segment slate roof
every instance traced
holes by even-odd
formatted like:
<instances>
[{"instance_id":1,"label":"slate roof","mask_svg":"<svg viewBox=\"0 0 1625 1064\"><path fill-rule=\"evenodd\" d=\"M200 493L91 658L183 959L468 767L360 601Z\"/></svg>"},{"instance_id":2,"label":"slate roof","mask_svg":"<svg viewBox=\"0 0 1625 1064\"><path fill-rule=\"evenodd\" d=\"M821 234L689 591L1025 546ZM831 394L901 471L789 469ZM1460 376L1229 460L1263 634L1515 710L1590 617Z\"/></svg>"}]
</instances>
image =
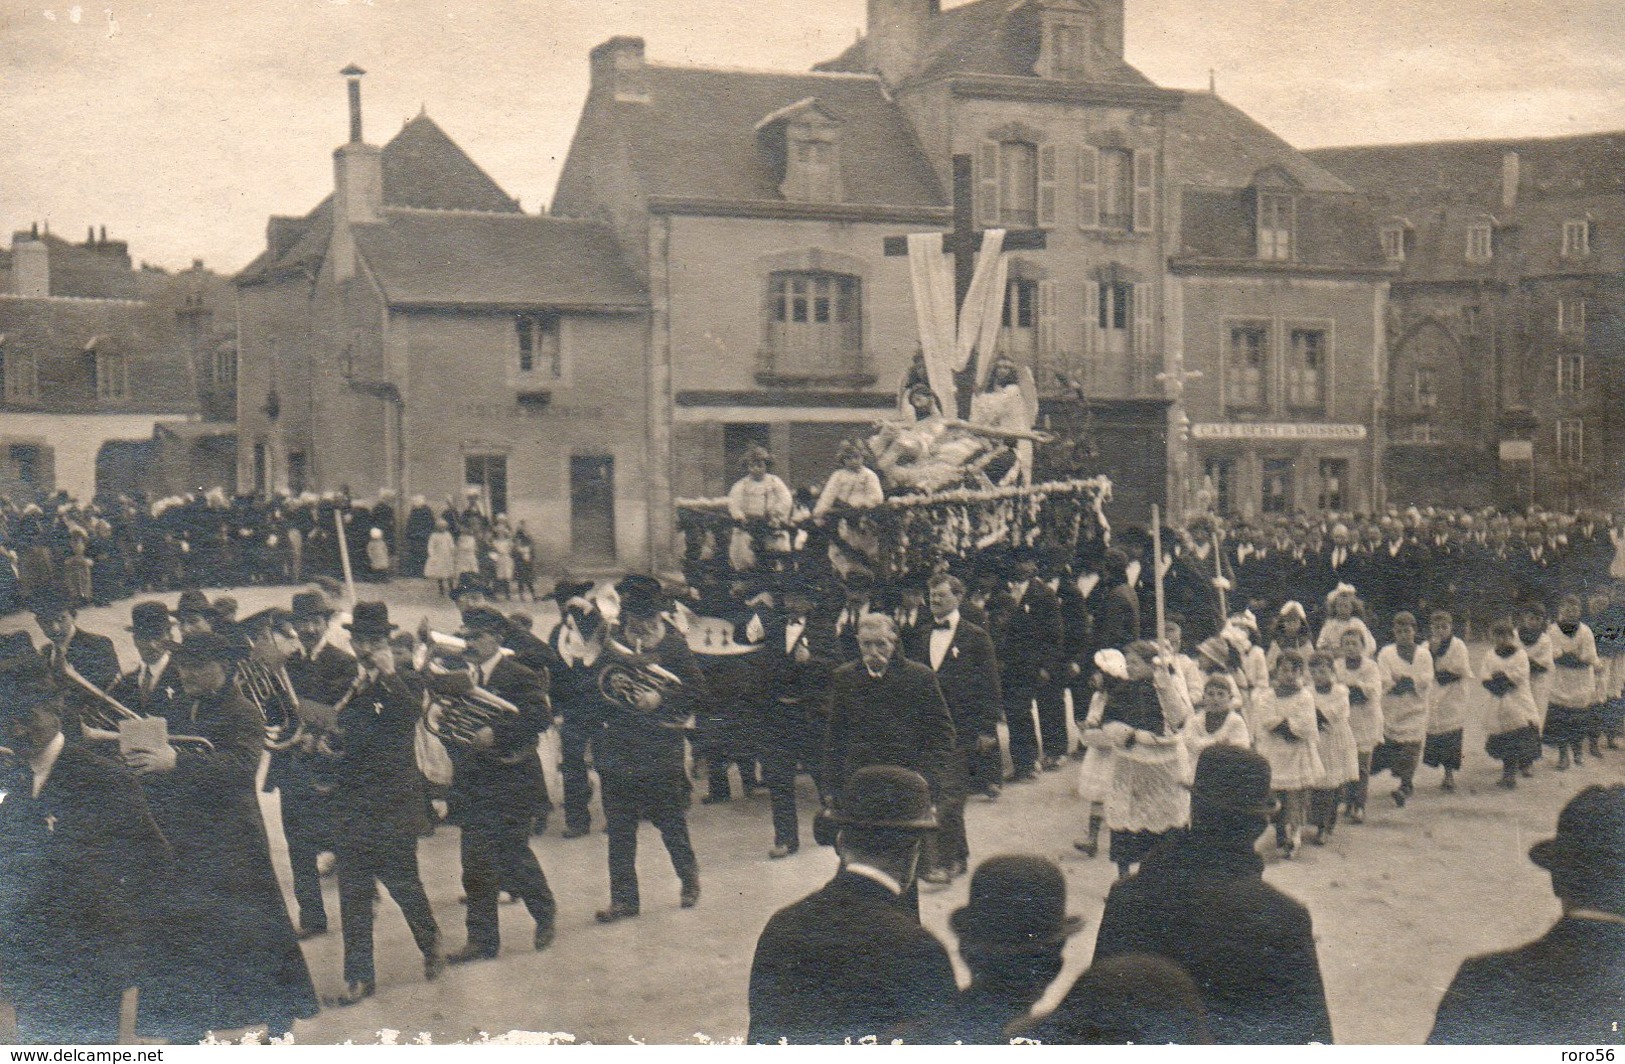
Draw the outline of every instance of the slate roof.
<instances>
[{"instance_id":1,"label":"slate roof","mask_svg":"<svg viewBox=\"0 0 1625 1064\"><path fill-rule=\"evenodd\" d=\"M53 413L128 412L193 414L198 411L198 398L175 330L172 311L155 303L73 297L27 297L0 295L0 332L7 352L31 354L35 361L39 400L33 403L6 404L0 399L0 408ZM86 349L93 341L105 350L122 354L127 358L129 399L107 403L97 400L94 353Z\"/></svg>"},{"instance_id":2,"label":"slate roof","mask_svg":"<svg viewBox=\"0 0 1625 1064\"><path fill-rule=\"evenodd\" d=\"M1257 258L1255 190L1244 188L1186 188L1182 194L1180 253L1175 257L1189 264L1202 261L1243 264L1269 270L1292 270L1306 267L1321 270L1385 271L1388 265L1380 244L1379 227L1368 204L1354 193L1296 191L1296 222L1294 236L1295 259L1284 263L1265 263Z\"/></svg>"},{"instance_id":3,"label":"slate roof","mask_svg":"<svg viewBox=\"0 0 1625 1064\"><path fill-rule=\"evenodd\" d=\"M518 202L509 196L424 113L409 121L382 149L383 202L388 207L520 213ZM280 274L314 270L323 261L331 236L332 196L327 197L303 218L273 218L272 226L281 230L280 248L268 248L237 275L238 283L253 283Z\"/></svg>"},{"instance_id":4,"label":"slate roof","mask_svg":"<svg viewBox=\"0 0 1625 1064\"><path fill-rule=\"evenodd\" d=\"M1037 10L1034 6L1008 0L975 0L975 2L938 13L927 24L920 68L914 78L925 80L955 75L991 75L1033 78L1041 44ZM1149 87L1154 83L1117 56L1098 55L1090 82ZM857 72L869 71L866 39L860 39L836 58L817 65L815 70Z\"/></svg>"},{"instance_id":5,"label":"slate roof","mask_svg":"<svg viewBox=\"0 0 1625 1064\"><path fill-rule=\"evenodd\" d=\"M776 73L650 65L647 69L649 103L613 103L633 170L648 196L736 201L781 201L779 171L755 128L766 116L810 99L841 123L840 171L845 205L939 207L948 203L903 111L885 95L879 79L868 76Z\"/></svg>"},{"instance_id":6,"label":"slate roof","mask_svg":"<svg viewBox=\"0 0 1625 1064\"><path fill-rule=\"evenodd\" d=\"M444 212L386 209L384 223L356 227L355 236L361 255L383 289L388 302L395 307L547 307L608 310L640 308L648 303L645 291L620 254L614 235L606 226L588 221L521 214Z\"/></svg>"},{"instance_id":7,"label":"slate roof","mask_svg":"<svg viewBox=\"0 0 1625 1064\"><path fill-rule=\"evenodd\" d=\"M1501 203L1503 157L1507 151L1519 152L1522 178L1520 199L1545 199L1625 193L1625 131L1561 137L1421 143L1316 149L1305 153L1318 163L1367 192L1397 207L1451 203L1477 203L1493 209Z\"/></svg>"},{"instance_id":8,"label":"slate roof","mask_svg":"<svg viewBox=\"0 0 1625 1064\"><path fill-rule=\"evenodd\" d=\"M1258 171L1273 164L1285 170L1303 189L1313 192L1350 192L1350 185L1231 104L1213 93L1185 92L1181 106L1168 116L1168 167L1179 184L1237 189L1250 185Z\"/></svg>"}]
</instances>

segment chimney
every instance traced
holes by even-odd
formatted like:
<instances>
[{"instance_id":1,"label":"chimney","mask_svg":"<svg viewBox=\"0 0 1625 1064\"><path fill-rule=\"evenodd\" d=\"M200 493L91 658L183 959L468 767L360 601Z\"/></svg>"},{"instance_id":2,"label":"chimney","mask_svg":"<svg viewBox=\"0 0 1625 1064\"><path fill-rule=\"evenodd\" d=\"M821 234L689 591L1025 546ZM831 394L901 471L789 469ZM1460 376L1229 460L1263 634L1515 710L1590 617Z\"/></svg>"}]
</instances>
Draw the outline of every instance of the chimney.
<instances>
[{"instance_id":1,"label":"chimney","mask_svg":"<svg viewBox=\"0 0 1625 1064\"><path fill-rule=\"evenodd\" d=\"M95 247L96 241L95 226L88 227L87 238L84 246L88 248Z\"/></svg>"},{"instance_id":2,"label":"chimney","mask_svg":"<svg viewBox=\"0 0 1625 1064\"><path fill-rule=\"evenodd\" d=\"M105 244L108 242L106 226L102 225L100 228L100 243Z\"/></svg>"},{"instance_id":3,"label":"chimney","mask_svg":"<svg viewBox=\"0 0 1625 1064\"><path fill-rule=\"evenodd\" d=\"M890 85L902 81L917 69L926 27L931 18L940 13L940 0L868 0L866 57L869 68Z\"/></svg>"},{"instance_id":4,"label":"chimney","mask_svg":"<svg viewBox=\"0 0 1625 1064\"><path fill-rule=\"evenodd\" d=\"M590 53L591 82L593 91L610 93L615 102L638 103L649 102L644 39L639 37L617 36L597 46Z\"/></svg>"},{"instance_id":5,"label":"chimney","mask_svg":"<svg viewBox=\"0 0 1625 1064\"><path fill-rule=\"evenodd\" d=\"M335 175L333 253L335 280L348 280L355 273L355 248L351 227L381 221L383 203L381 149L361 141L360 100L360 78L364 72L353 65L340 72L347 79L350 114L350 141L334 151Z\"/></svg>"},{"instance_id":6,"label":"chimney","mask_svg":"<svg viewBox=\"0 0 1625 1064\"><path fill-rule=\"evenodd\" d=\"M21 240L14 238L12 246L12 293L17 296L42 298L50 295L50 277L49 250L44 243L36 239Z\"/></svg>"},{"instance_id":7,"label":"chimney","mask_svg":"<svg viewBox=\"0 0 1625 1064\"><path fill-rule=\"evenodd\" d=\"M1502 179L1502 208L1509 211L1516 209L1521 178L1521 160L1518 152L1509 150L1503 154Z\"/></svg>"},{"instance_id":8,"label":"chimney","mask_svg":"<svg viewBox=\"0 0 1625 1064\"><path fill-rule=\"evenodd\" d=\"M1126 44L1125 15L1125 0L1098 0L1096 6L1098 22L1097 32L1099 43L1106 53L1119 60L1124 59Z\"/></svg>"}]
</instances>

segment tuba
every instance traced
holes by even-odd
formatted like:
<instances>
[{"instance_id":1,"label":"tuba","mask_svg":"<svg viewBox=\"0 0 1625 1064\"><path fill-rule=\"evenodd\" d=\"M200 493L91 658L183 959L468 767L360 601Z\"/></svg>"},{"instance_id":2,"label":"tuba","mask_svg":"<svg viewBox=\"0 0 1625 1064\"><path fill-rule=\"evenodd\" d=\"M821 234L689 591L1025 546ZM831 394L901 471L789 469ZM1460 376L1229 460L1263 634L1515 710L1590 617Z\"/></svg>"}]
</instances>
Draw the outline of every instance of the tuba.
<instances>
[{"instance_id":1,"label":"tuba","mask_svg":"<svg viewBox=\"0 0 1625 1064\"><path fill-rule=\"evenodd\" d=\"M490 691L475 685L465 671L449 671L434 666L430 671L433 679L429 686L429 703L424 724L430 732L443 740L467 747L473 747L479 730L521 715L519 707Z\"/></svg>"},{"instance_id":2,"label":"tuba","mask_svg":"<svg viewBox=\"0 0 1625 1064\"><path fill-rule=\"evenodd\" d=\"M605 700L634 713L649 715L661 727L680 730L692 727L692 719L685 705L669 696L683 688L682 679L661 664L653 653L640 653L611 635L606 634L597 677L598 692ZM661 696L659 704L654 710L645 710L640 704L642 696L651 693Z\"/></svg>"},{"instance_id":3,"label":"tuba","mask_svg":"<svg viewBox=\"0 0 1625 1064\"><path fill-rule=\"evenodd\" d=\"M299 700L285 668L250 659L240 663L233 678L233 683L239 693L257 708L264 724L266 749L277 752L291 748L305 735L306 726L300 712Z\"/></svg>"},{"instance_id":4,"label":"tuba","mask_svg":"<svg viewBox=\"0 0 1625 1064\"><path fill-rule=\"evenodd\" d=\"M57 673L65 681L79 708L79 721L87 737L94 739L118 740L121 722L143 719L142 715L127 707L96 686L64 659L57 665ZM214 749L212 741L200 736L170 736L171 745L193 745L208 750Z\"/></svg>"}]
</instances>

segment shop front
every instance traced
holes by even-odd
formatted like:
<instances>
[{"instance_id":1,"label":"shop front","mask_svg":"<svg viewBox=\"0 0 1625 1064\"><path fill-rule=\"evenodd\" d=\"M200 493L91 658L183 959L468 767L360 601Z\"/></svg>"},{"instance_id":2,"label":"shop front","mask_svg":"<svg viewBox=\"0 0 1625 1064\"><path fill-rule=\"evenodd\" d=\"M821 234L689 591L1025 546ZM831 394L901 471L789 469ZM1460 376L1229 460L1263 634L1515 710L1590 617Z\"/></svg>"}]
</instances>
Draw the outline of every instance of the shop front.
<instances>
[{"instance_id":1,"label":"shop front","mask_svg":"<svg viewBox=\"0 0 1625 1064\"><path fill-rule=\"evenodd\" d=\"M1252 520L1296 513L1370 511L1375 507L1372 453L1369 429L1364 424L1227 422L1191 425L1192 468L1201 480L1197 487L1209 494L1218 513Z\"/></svg>"}]
</instances>

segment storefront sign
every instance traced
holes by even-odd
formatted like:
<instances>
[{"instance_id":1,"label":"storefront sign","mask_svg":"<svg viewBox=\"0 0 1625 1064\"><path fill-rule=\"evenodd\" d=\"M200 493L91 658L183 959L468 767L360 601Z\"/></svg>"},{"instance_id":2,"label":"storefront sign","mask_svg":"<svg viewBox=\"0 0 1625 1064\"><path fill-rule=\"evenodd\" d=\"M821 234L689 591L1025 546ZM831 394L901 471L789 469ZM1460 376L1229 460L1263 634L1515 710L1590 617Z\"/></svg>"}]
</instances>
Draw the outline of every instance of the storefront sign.
<instances>
[{"instance_id":1,"label":"storefront sign","mask_svg":"<svg viewBox=\"0 0 1625 1064\"><path fill-rule=\"evenodd\" d=\"M1202 440L1300 440L1361 441L1367 438L1367 426L1360 424L1305 423L1198 423L1191 426L1191 438Z\"/></svg>"}]
</instances>

